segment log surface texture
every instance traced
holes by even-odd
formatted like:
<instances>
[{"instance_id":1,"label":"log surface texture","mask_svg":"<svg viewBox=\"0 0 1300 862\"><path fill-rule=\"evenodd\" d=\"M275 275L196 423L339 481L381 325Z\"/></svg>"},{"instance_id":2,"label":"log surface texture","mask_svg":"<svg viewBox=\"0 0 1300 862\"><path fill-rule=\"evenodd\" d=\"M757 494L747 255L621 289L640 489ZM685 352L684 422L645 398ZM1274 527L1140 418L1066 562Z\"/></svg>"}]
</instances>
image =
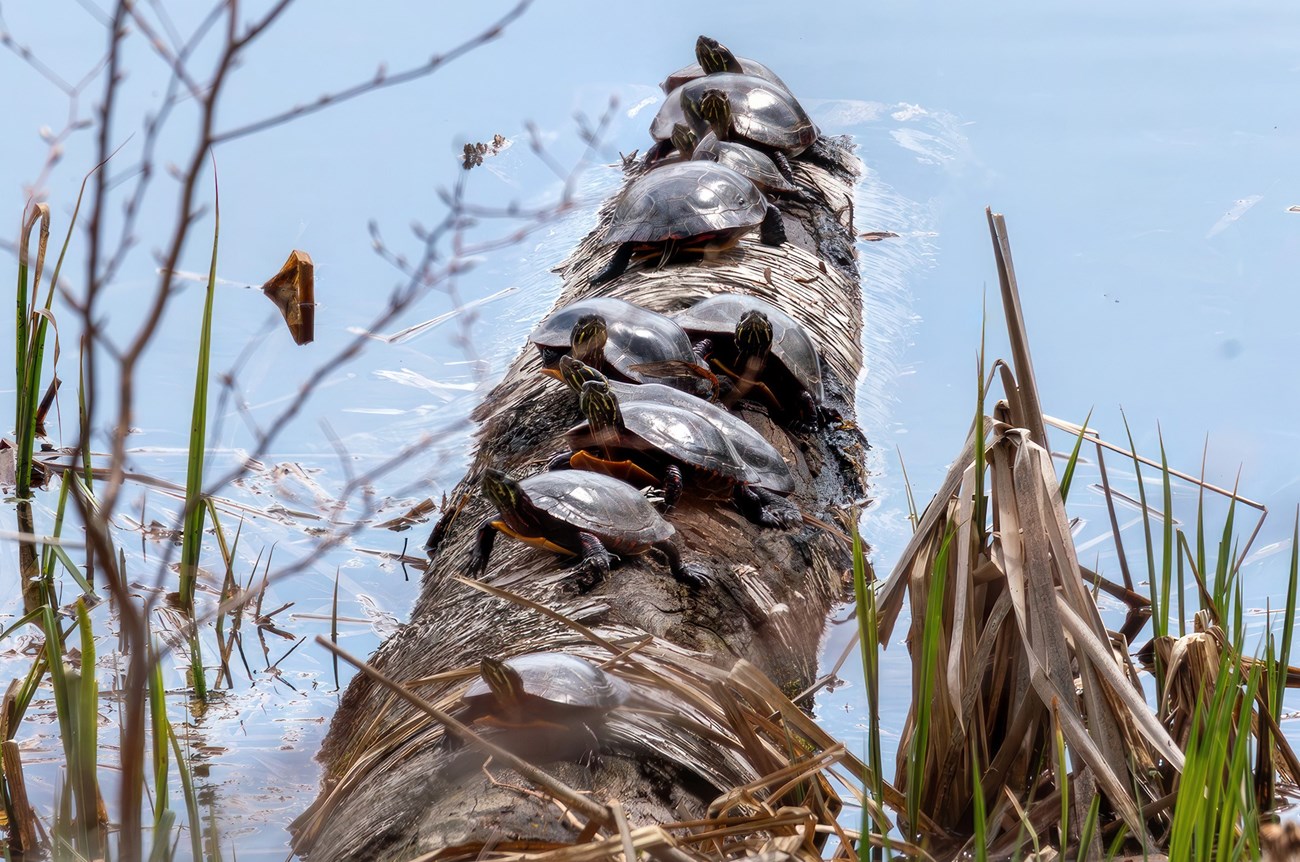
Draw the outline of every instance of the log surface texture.
<instances>
[{"instance_id":1,"label":"log surface texture","mask_svg":"<svg viewBox=\"0 0 1300 862\"><path fill-rule=\"evenodd\" d=\"M603 584L581 595L558 557L500 536L482 581L545 605L623 645L652 634L680 651L683 658L727 668L745 658L792 696L814 680L822 632L832 605L844 598L851 557L845 537L848 512L865 500L865 440L854 424L853 391L862 367L862 307L854 241L852 200L860 167L847 138L822 138L793 164L797 179L813 193L810 202L778 201L790 241L778 248L761 245L754 230L737 247L710 260L651 269L641 265L595 289L587 283L614 250L600 246L616 197L603 204L597 225L558 270L565 282L556 307L592 295L612 295L667 313L718 291L746 291L774 303L804 324L821 351L828 404L843 415L843 424L799 436L778 427L756 408L742 413L790 462L805 525L790 531L757 528L728 504L685 497L671 516L685 562L706 568L729 589L709 588L693 594L673 579L658 552L620 561ZM572 842L578 833L552 802L521 792L522 779L502 766L468 769L454 767L467 756L443 745L443 727L359 675L348 688L320 754L327 774L321 798L296 824L296 847L313 861L409 858L448 847L498 846L513 840ZM371 661L383 671L444 708L453 708L481 657L560 648L603 662L612 656L571 629L533 609L486 594L456 579L464 572L478 525L494 511L478 491L481 471L495 465L517 476L533 474L564 446L561 434L580 420L573 392L541 373L537 349L527 344L475 414L480 423L475 463L449 500L468 495L427 570L410 623L381 646ZM671 696L657 690L611 716L607 735L628 745L606 745L595 765L556 761L542 768L597 800L620 800L632 826L701 816L717 793L756 777L724 747L684 732L669 716ZM757 627L739 607L743 595L760 609ZM643 168L631 162L624 167L629 179Z\"/></svg>"}]
</instances>

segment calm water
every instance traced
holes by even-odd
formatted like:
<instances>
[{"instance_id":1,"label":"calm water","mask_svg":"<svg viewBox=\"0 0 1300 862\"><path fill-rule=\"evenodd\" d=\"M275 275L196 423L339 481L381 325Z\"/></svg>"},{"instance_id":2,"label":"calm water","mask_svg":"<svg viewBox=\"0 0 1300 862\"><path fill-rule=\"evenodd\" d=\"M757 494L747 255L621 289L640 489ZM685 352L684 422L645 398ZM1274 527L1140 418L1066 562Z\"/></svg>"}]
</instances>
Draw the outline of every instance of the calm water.
<instances>
[{"instance_id":1,"label":"calm water","mask_svg":"<svg viewBox=\"0 0 1300 862\"><path fill-rule=\"evenodd\" d=\"M213 470L239 463L259 427L282 411L303 377L379 315L401 275L371 250L367 224L373 219L390 248L412 257L420 251L407 226L442 217L437 191L458 181L460 145L504 134L513 144L467 177L474 201L541 205L556 198L562 181L529 150L525 122L534 122L553 160L568 167L582 155L572 115L598 116L618 98L606 145L577 183L582 205L507 250L483 256L456 284L456 299L436 291L382 330L389 333L507 290L506 294L401 344L373 343L359 359L334 372L261 461L268 467L221 493L264 512L244 521L240 576L248 578L258 554L275 545L273 573L310 554L313 532L329 520L379 522L453 486L465 464L468 412L501 372L559 287L550 271L594 222L593 205L617 187L616 154L643 147L663 74L689 61L694 37L704 31L776 68L827 132L854 134L866 168L856 210L859 230L893 230L899 238L862 245L868 369L860 385L860 418L873 444L876 502L863 523L879 572L887 573L909 532L898 451L923 506L959 448L972 414L983 292L997 289L983 206L1007 213L1045 408L1056 416L1092 424L1119 441L1123 407L1141 451L1155 456L1160 422L1171 463L1195 473L1208 434L1210 480L1230 486L1240 467L1242 492L1274 510L1246 574L1254 605L1278 594L1290 515L1300 498L1295 389L1297 294L1293 287L1300 233L1300 111L1295 100L1300 12L1275 4L1125 4L1049 9L1020 1L982 9L950 4L738 4L717 9L670 2L649 7L570 2L534 7L499 40L418 83L391 89L217 149L222 209L221 276L235 283L261 283L298 247L317 261L318 339L309 349L293 347L264 298L232 284L219 293L213 368L237 369L238 389L215 415ZM241 859L283 859L286 822L315 796L318 774L312 759L337 700L331 664L317 649L267 634L265 650L249 636L233 690L191 730L209 767L201 781ZM236 75L219 119L228 128L370 76L380 60L400 71L472 34L507 4L389 4L379 8L301 3L257 45ZM370 528L269 590L265 610L293 602L275 621L298 639L325 631L337 572L346 647L364 655L405 618L419 579L368 552L398 550L408 534ZM148 392L134 415L132 468L181 482L200 292L191 286L177 299L142 373ZM0 197L15 219L44 153L37 129L62 125L67 107L61 93L8 52L0 52L7 134L0 138ZM65 79L77 80L103 50L103 27L76 2L4 6L4 26ZM111 333L126 338L155 279L151 251L165 241L174 213L174 183L162 177L137 229L139 245L104 304ZM140 47L128 57L121 140L163 85L161 63ZM48 189L60 237L91 155L86 133L72 139ZM818 703L823 720L858 747L864 718L858 669L850 663L844 685ZM336 503L350 477L373 471L426 432L434 440L370 483L374 496ZM131 490L123 506L135 521L166 520L171 501L156 491ZM134 537L125 542L138 581L152 584L163 546ZM1081 543L1101 532L1096 494L1077 494ZM23 672L22 635L0 645L0 678ZM205 272L210 221L203 222L182 268ZM25 726L35 762L58 746L36 718ZM990 297L989 355L1004 355L999 308ZM0 596L16 593L13 549L0 561ZM167 147L183 146L194 119L182 105ZM882 718L888 734L900 731L906 704L890 701ZM904 649L888 651L886 674L907 680ZM57 774L34 767L37 799L48 799ZM123 174L140 154L138 133L115 162ZM827 655L838 655L848 627L831 626ZM506 234L513 225L489 221L470 238ZM19 609L14 598L0 603L0 627ZM82 99L83 110L101 97L98 83ZM1114 574L1101 547L1096 564Z\"/></svg>"}]
</instances>

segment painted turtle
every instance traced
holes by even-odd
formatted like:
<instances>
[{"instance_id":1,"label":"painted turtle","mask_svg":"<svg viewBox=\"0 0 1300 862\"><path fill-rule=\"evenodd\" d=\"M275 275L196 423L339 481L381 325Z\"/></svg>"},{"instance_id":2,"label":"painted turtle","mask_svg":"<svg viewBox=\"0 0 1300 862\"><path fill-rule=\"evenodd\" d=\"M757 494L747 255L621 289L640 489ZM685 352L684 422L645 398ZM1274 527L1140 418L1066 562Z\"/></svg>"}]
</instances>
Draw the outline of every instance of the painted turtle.
<instances>
[{"instance_id":1,"label":"painted turtle","mask_svg":"<svg viewBox=\"0 0 1300 862\"><path fill-rule=\"evenodd\" d=\"M610 550L622 555L639 555L654 547L666 555L673 578L695 588L707 582L703 575L684 564L672 539L676 531L635 488L615 478L585 471L544 472L518 481L499 470L488 468L482 478L483 493L498 507L500 517L487 519L480 525L467 568L472 577L485 571L498 530L538 548L576 558L585 583L593 583L607 576L611 560Z\"/></svg>"},{"instance_id":2,"label":"painted turtle","mask_svg":"<svg viewBox=\"0 0 1300 862\"><path fill-rule=\"evenodd\" d=\"M537 724L576 726L602 720L607 713L628 701L631 691L627 684L581 658L564 653L537 652L502 660L484 656L480 664L480 678L472 682L461 698L465 710L460 719L465 722L515 728Z\"/></svg>"},{"instance_id":3,"label":"painted turtle","mask_svg":"<svg viewBox=\"0 0 1300 862\"><path fill-rule=\"evenodd\" d=\"M723 408L673 388L657 384L632 385L608 380L600 372L571 356L564 356L557 367L562 380L576 393L580 393L585 382L592 381L607 383L622 406L642 402L651 402L675 407L695 413L718 429L757 477L757 485L783 495L793 491L794 483L788 466L780 454L756 429Z\"/></svg>"},{"instance_id":4,"label":"painted turtle","mask_svg":"<svg viewBox=\"0 0 1300 862\"><path fill-rule=\"evenodd\" d=\"M726 138L754 146L778 159L776 153L791 157L799 155L817 139L819 131L795 98L785 90L761 78L744 74L720 73L692 80L672 91L652 122L650 133L657 143L647 152L646 161L651 164L671 149L671 137L675 123L685 123L702 136L708 131L707 121L700 115L692 115L687 105L699 103L706 90L717 89L728 97L732 113L732 127Z\"/></svg>"},{"instance_id":5,"label":"painted turtle","mask_svg":"<svg viewBox=\"0 0 1300 862\"><path fill-rule=\"evenodd\" d=\"M790 92L789 87L769 68L757 61L748 58L738 57L724 45L708 36L700 35L697 40L695 47L697 62L676 71L667 77L661 84L661 90L668 93L685 83L708 74L723 72L740 73L759 77L769 81Z\"/></svg>"},{"instance_id":6,"label":"painted turtle","mask_svg":"<svg viewBox=\"0 0 1300 862\"><path fill-rule=\"evenodd\" d=\"M637 370L638 366L669 362L677 362L699 369L689 336L670 318L617 298L597 297L578 301L559 309L540 322L528 338L539 348L545 373L559 378L556 366L560 358L571 352L587 363L598 367L613 377L635 383L663 381L662 377ZM705 383L696 375L674 379L672 384L692 393L703 391Z\"/></svg>"},{"instance_id":7,"label":"painted turtle","mask_svg":"<svg viewBox=\"0 0 1300 862\"><path fill-rule=\"evenodd\" d=\"M602 244L619 246L607 267L590 280L597 285L621 275L635 256L657 258L660 266L680 255L688 253L710 254L733 247L744 233L759 225L762 243L775 246L785 241L785 231L780 212L768 202L759 188L751 181L735 171L709 161L670 163L638 177L627 186L615 209Z\"/></svg>"},{"instance_id":8,"label":"painted turtle","mask_svg":"<svg viewBox=\"0 0 1300 862\"><path fill-rule=\"evenodd\" d=\"M824 396L819 358L816 348L803 326L787 314L764 300L744 294L725 293L711 296L674 315L674 319L694 338L700 339L696 345L697 352L736 383L731 395L732 400L754 393L776 412L796 419L796 425L813 425L819 416Z\"/></svg>"},{"instance_id":9,"label":"painted turtle","mask_svg":"<svg viewBox=\"0 0 1300 862\"><path fill-rule=\"evenodd\" d=\"M676 406L669 401L650 397L622 403L607 382L591 379L583 383L578 402L587 420L565 434L574 453L569 460L573 467L664 485L665 508L670 510L680 497L686 480L699 495L715 499L731 498L745 516L761 526L788 529L802 524L802 516L797 507L776 492L788 493L794 487L788 469L770 481L745 458L751 450L764 465L785 464L766 440L746 440L738 434L727 435L695 409ZM738 451L732 441L741 441L744 452ZM593 449L605 456L590 454Z\"/></svg>"},{"instance_id":10,"label":"painted turtle","mask_svg":"<svg viewBox=\"0 0 1300 862\"><path fill-rule=\"evenodd\" d=\"M771 157L760 151L742 144L720 140L712 130L701 140L693 129L680 123L675 125L671 141L685 159L710 160L730 168L745 176L767 193L785 195L802 200L808 200L808 195L783 174Z\"/></svg>"},{"instance_id":11,"label":"painted turtle","mask_svg":"<svg viewBox=\"0 0 1300 862\"><path fill-rule=\"evenodd\" d=\"M627 702L632 692L626 683L579 657L559 652L537 652L502 660L485 656L480 663L480 677L472 682L462 696L460 720L476 727L509 731L497 741L530 760L541 762L573 758L593 761L600 746L599 730L610 712Z\"/></svg>"}]
</instances>

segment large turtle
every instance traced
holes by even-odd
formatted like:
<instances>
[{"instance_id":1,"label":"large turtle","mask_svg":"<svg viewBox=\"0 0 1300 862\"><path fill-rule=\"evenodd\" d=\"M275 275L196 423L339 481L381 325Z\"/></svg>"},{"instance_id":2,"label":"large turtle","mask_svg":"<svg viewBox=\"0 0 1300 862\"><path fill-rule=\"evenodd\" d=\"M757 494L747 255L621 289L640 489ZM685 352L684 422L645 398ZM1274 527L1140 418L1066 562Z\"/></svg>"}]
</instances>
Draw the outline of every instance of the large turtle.
<instances>
[{"instance_id":1,"label":"large turtle","mask_svg":"<svg viewBox=\"0 0 1300 862\"><path fill-rule=\"evenodd\" d=\"M610 550L621 555L639 555L654 547L667 557L673 578L691 587L703 586L707 578L684 563L672 539L676 531L634 487L612 477L584 471L545 472L518 480L497 469L487 468L482 479L484 494L498 507L500 517L486 519L480 526L467 568L472 577L485 571L498 532L502 532L533 546L575 558L586 586L607 576L611 561Z\"/></svg>"},{"instance_id":2,"label":"large turtle","mask_svg":"<svg viewBox=\"0 0 1300 862\"><path fill-rule=\"evenodd\" d=\"M671 163L639 176L627 186L615 209L602 244L619 246L607 267L590 280L595 285L618 277L635 257L658 259L659 266L684 254L711 254L733 247L745 232L759 226L762 243L777 246L786 239L781 215L753 182L737 172L709 161Z\"/></svg>"},{"instance_id":3,"label":"large turtle","mask_svg":"<svg viewBox=\"0 0 1300 862\"><path fill-rule=\"evenodd\" d=\"M687 106L700 100L706 90L715 89L725 93L729 99L733 115L731 139L748 143L770 153L778 152L791 157L799 155L817 139L819 131L792 94L764 79L745 74L721 73L691 80L669 93L652 123L650 133L657 143L647 151L646 162L651 164L671 150L671 137L675 123L686 123L702 137L709 130L703 117L691 114Z\"/></svg>"},{"instance_id":4,"label":"large turtle","mask_svg":"<svg viewBox=\"0 0 1300 862\"><path fill-rule=\"evenodd\" d=\"M607 382L588 380L582 386L578 401L587 421L566 432L566 438L574 452L569 463L575 467L664 485L665 509L672 509L688 481L693 490L709 499L732 499L745 516L761 526L788 529L802 524L802 516L797 507L776 492L787 493L794 487L788 469L775 477L754 468L731 442L742 441L747 450L757 450L756 459L767 465L783 461L766 440L745 440L739 434L727 435L696 409L677 406L669 400L641 397L623 404Z\"/></svg>"},{"instance_id":5,"label":"large turtle","mask_svg":"<svg viewBox=\"0 0 1300 862\"><path fill-rule=\"evenodd\" d=\"M510 731L500 741L540 762L578 756L593 758L599 747L599 730L610 712L627 702L632 692L626 683L580 657L558 652L535 652L502 660L485 656L480 663L480 674L462 694L459 720L475 726Z\"/></svg>"},{"instance_id":6,"label":"large turtle","mask_svg":"<svg viewBox=\"0 0 1300 862\"><path fill-rule=\"evenodd\" d=\"M746 294L724 293L709 297L674 315L674 319L697 341L696 352L735 382L730 398L734 400L756 395L778 414L793 418L796 425L809 426L819 418L824 395L819 357L815 346L802 325L770 303Z\"/></svg>"},{"instance_id":7,"label":"large turtle","mask_svg":"<svg viewBox=\"0 0 1300 862\"><path fill-rule=\"evenodd\" d=\"M541 321L528 338L539 348L545 373L558 377L556 366L561 357L571 353L615 378L635 383L668 381L673 385L692 393L703 392L704 386L698 375L667 378L641 370L641 366L653 367L673 362L699 371L689 336L670 318L620 299L608 297L597 297L577 301L559 309Z\"/></svg>"},{"instance_id":8,"label":"large turtle","mask_svg":"<svg viewBox=\"0 0 1300 862\"><path fill-rule=\"evenodd\" d=\"M750 58L738 57L724 45L708 36L702 35L696 41L695 50L697 62L682 68L669 75L661 84L661 90L668 93L685 83L708 74L727 72L747 74L765 79L789 92L789 88L770 68L759 62Z\"/></svg>"},{"instance_id":9,"label":"large turtle","mask_svg":"<svg viewBox=\"0 0 1300 862\"><path fill-rule=\"evenodd\" d=\"M778 451L753 427L725 409L674 388L658 384L632 385L609 380L597 370L571 356L565 356L559 361L558 370L561 378L576 394L581 392L584 382L593 381L606 382L622 406L643 402L650 402L672 406L697 414L718 429L754 473L757 485L783 495L791 492L794 486L789 467ZM571 457L566 454L563 460L568 461Z\"/></svg>"}]
</instances>

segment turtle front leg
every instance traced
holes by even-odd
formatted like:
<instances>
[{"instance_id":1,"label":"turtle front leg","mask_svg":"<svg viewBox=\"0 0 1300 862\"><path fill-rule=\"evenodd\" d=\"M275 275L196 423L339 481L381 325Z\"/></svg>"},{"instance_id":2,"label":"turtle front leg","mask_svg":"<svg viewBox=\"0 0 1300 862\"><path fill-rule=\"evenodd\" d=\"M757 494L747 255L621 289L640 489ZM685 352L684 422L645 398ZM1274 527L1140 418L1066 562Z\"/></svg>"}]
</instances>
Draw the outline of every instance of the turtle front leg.
<instances>
[{"instance_id":1,"label":"turtle front leg","mask_svg":"<svg viewBox=\"0 0 1300 862\"><path fill-rule=\"evenodd\" d=\"M671 573L675 580L693 590L709 586L712 582L711 576L701 567L690 565L684 563L678 550L671 540L665 540L651 546L664 554L668 561Z\"/></svg>"},{"instance_id":2,"label":"turtle front leg","mask_svg":"<svg viewBox=\"0 0 1300 862\"><path fill-rule=\"evenodd\" d=\"M767 489L738 482L735 493L735 500L737 507L746 518L761 526L777 529L792 529L802 524L802 514L795 504Z\"/></svg>"},{"instance_id":3,"label":"turtle front leg","mask_svg":"<svg viewBox=\"0 0 1300 862\"><path fill-rule=\"evenodd\" d=\"M647 168L676 150L671 140L659 140L647 150L643 159L643 163Z\"/></svg>"},{"instance_id":4,"label":"turtle front leg","mask_svg":"<svg viewBox=\"0 0 1300 862\"><path fill-rule=\"evenodd\" d=\"M633 249L633 243L622 243L617 249L606 268L590 279L589 283L594 286L616 278L624 272L631 261Z\"/></svg>"},{"instance_id":5,"label":"turtle front leg","mask_svg":"<svg viewBox=\"0 0 1300 862\"><path fill-rule=\"evenodd\" d=\"M488 518L478 528L475 545L472 550L466 572L472 577L477 577L485 571L498 532L494 519Z\"/></svg>"},{"instance_id":6,"label":"turtle front leg","mask_svg":"<svg viewBox=\"0 0 1300 862\"><path fill-rule=\"evenodd\" d=\"M769 204L766 214L760 226L760 239L763 244L770 246L781 245L787 241L787 237L780 211L775 205Z\"/></svg>"},{"instance_id":7,"label":"turtle front leg","mask_svg":"<svg viewBox=\"0 0 1300 862\"><path fill-rule=\"evenodd\" d=\"M713 340L707 337L695 342L692 346L693 351L701 363L706 362L713 349Z\"/></svg>"},{"instance_id":8,"label":"turtle front leg","mask_svg":"<svg viewBox=\"0 0 1300 862\"><path fill-rule=\"evenodd\" d=\"M668 514L678 503L683 493L684 484L680 468L674 464L667 467L663 488L664 503L663 514Z\"/></svg>"},{"instance_id":9,"label":"turtle front leg","mask_svg":"<svg viewBox=\"0 0 1300 862\"><path fill-rule=\"evenodd\" d=\"M611 563L611 556L599 538L589 532L579 532L579 538L581 546L580 558L576 567L578 574L578 582L580 589L584 592L594 587L608 576Z\"/></svg>"}]
</instances>

